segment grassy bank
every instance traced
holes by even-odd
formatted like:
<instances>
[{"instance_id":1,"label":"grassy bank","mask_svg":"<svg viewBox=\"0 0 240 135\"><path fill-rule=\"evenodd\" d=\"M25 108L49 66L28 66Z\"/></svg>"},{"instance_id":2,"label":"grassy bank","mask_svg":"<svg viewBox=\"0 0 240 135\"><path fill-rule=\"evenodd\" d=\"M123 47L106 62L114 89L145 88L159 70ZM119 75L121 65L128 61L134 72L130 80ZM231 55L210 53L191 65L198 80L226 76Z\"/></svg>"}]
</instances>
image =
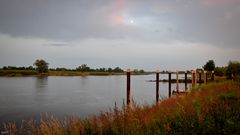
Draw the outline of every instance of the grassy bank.
<instances>
[{"instance_id":1,"label":"grassy bank","mask_svg":"<svg viewBox=\"0 0 240 135\"><path fill-rule=\"evenodd\" d=\"M85 76L89 75L98 76L117 75L124 75L127 73L123 72L118 72L120 73L114 72L88 72L72 71L50 71L47 73L42 75L49 76ZM38 76L41 74L39 74L34 70L0 70L0 76ZM131 74L136 75L146 75L146 73L134 73L134 72Z\"/></svg>"},{"instance_id":2,"label":"grassy bank","mask_svg":"<svg viewBox=\"0 0 240 135\"><path fill-rule=\"evenodd\" d=\"M124 107L120 109L115 107L110 112L102 113L101 115L85 119L81 119L77 117L69 117L62 121L61 121L54 117L46 115L40 120L40 124L36 124L34 120L32 121L24 122L20 128L16 128L16 125L11 123L5 124L5 130L12 134L44 134L46 135L55 134L114 134L118 135L125 134L130 134L134 135L137 134L142 135L163 134L210 134L214 135L223 134L240 134L240 86L238 83L230 82L223 82L219 83L211 83L207 85L202 85L198 88L194 88L192 92L186 95L171 98L160 102L159 104L150 106L148 105L141 105L133 104L130 110Z\"/></svg>"},{"instance_id":3,"label":"grassy bank","mask_svg":"<svg viewBox=\"0 0 240 135\"><path fill-rule=\"evenodd\" d=\"M35 76L39 74L34 70L0 70L0 76Z\"/></svg>"},{"instance_id":4,"label":"grassy bank","mask_svg":"<svg viewBox=\"0 0 240 135\"><path fill-rule=\"evenodd\" d=\"M49 71L48 74L50 76L85 76L89 75L92 76L90 75L95 76L101 76L116 75L126 75L126 73L124 72L88 72L72 71ZM132 75L146 75L146 73L132 73Z\"/></svg>"}]
</instances>

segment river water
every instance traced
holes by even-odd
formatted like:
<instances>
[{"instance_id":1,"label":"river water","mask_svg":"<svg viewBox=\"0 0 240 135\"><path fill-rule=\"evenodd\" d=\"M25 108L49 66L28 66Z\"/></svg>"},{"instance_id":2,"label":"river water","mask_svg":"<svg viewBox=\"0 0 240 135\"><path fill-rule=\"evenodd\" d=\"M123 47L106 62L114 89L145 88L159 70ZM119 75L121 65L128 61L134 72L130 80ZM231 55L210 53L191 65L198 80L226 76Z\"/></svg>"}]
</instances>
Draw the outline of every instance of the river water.
<instances>
[{"instance_id":1,"label":"river water","mask_svg":"<svg viewBox=\"0 0 240 135\"><path fill-rule=\"evenodd\" d=\"M76 115L83 118L89 116L98 114L102 111L107 111L115 106L115 102L118 107L122 107L123 103L126 98L126 76L91 76L69 77L51 77L0 77L0 123L11 121L17 121L32 119L39 119L40 116L46 112L54 115L60 118L62 118L67 115ZM155 103L155 82L149 82L149 80L155 80L155 75L142 75L140 76L131 76L131 98L138 104L151 104ZM168 98L168 83L160 83L160 98ZM166 79L166 75L160 75L160 79ZM180 89L184 89L184 84L180 84ZM172 89L175 89L175 85L172 83Z\"/></svg>"}]
</instances>

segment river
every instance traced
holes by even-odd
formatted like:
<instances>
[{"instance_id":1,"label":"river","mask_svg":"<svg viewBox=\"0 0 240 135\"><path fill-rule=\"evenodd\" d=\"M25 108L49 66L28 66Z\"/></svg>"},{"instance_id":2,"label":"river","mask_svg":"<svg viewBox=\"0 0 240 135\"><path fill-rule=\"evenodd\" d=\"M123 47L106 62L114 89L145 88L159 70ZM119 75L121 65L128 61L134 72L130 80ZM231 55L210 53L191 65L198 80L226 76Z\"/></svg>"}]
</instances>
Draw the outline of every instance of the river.
<instances>
[{"instance_id":1,"label":"river","mask_svg":"<svg viewBox=\"0 0 240 135\"><path fill-rule=\"evenodd\" d=\"M126 76L95 76L61 77L55 77L52 76L48 77L0 77L0 123L11 121L17 121L32 119L38 119L43 113L47 112L61 118L67 115L76 115L83 118L89 116L98 114L102 111L109 111L110 108L113 108L116 102L118 107L122 107L123 103L126 98ZM156 75L140 75L138 76L131 76L131 98L138 104L151 104L155 103L155 82L150 82L147 80L154 80ZM168 83L160 83L160 98L164 98L168 97ZM160 79L166 79L166 75L160 75ZM184 89L184 84L180 84L180 89ZM172 83L172 89L175 89L175 85Z\"/></svg>"}]
</instances>

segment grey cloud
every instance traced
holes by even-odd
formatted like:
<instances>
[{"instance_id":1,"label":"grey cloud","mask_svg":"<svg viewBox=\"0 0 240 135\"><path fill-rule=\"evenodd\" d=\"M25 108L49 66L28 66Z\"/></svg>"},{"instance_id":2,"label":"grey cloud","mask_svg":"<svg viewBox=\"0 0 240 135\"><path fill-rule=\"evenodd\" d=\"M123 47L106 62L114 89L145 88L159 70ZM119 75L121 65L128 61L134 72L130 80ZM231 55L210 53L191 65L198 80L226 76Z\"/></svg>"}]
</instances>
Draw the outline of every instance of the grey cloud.
<instances>
[{"instance_id":1,"label":"grey cloud","mask_svg":"<svg viewBox=\"0 0 240 135\"><path fill-rule=\"evenodd\" d=\"M28 36L58 39L74 39L92 36L94 37L100 35L113 35L108 33L105 14L102 11L107 4L106 1L97 2L85 1L60 1L52 0L50 1L46 0L42 1L22 0L20 1L16 0L4 1L1 1L0 14L1 19L0 26L0 32L10 34L14 36Z\"/></svg>"},{"instance_id":2,"label":"grey cloud","mask_svg":"<svg viewBox=\"0 0 240 135\"><path fill-rule=\"evenodd\" d=\"M67 41L72 40L77 40L87 38L107 38L111 39L118 38L133 38L137 40L156 38L160 41L165 39L174 40L179 40L208 43L217 46L226 46L239 47L240 39L237 35L240 35L240 7L236 4L219 4L212 0L196 1L182 0L172 1L158 0L160 1L151 0L147 1L145 0L131 1L121 0L117 1L105 0L98 1L88 0L41 0L37 1L29 0L0 0L0 32L14 36L29 37L37 37ZM136 24L142 24L136 28L132 28L121 25L111 25L111 16L119 16L123 14L126 14L136 20ZM233 3L237 0L232 0L228 3ZM122 5L118 5L118 2L122 2Z\"/></svg>"},{"instance_id":3,"label":"grey cloud","mask_svg":"<svg viewBox=\"0 0 240 135\"><path fill-rule=\"evenodd\" d=\"M52 46L68 46L70 44L64 43L52 43L48 45Z\"/></svg>"}]
</instances>

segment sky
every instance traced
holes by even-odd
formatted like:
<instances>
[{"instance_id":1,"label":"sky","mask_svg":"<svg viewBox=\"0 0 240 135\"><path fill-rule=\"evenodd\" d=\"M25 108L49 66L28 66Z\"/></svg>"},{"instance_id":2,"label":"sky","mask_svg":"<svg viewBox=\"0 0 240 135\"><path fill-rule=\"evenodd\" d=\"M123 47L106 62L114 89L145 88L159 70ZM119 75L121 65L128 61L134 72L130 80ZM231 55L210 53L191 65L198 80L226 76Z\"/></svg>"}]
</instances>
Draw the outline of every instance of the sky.
<instances>
[{"instance_id":1,"label":"sky","mask_svg":"<svg viewBox=\"0 0 240 135\"><path fill-rule=\"evenodd\" d=\"M107 67L115 67L150 70L188 70L202 67L207 61L213 59L215 62L216 66L226 66L229 60L240 60L240 0L0 0L0 67L5 66L29 66L33 64L36 59L43 59L49 63L51 68L61 67L70 68L75 68L82 64L86 64L92 68Z\"/></svg>"}]
</instances>

